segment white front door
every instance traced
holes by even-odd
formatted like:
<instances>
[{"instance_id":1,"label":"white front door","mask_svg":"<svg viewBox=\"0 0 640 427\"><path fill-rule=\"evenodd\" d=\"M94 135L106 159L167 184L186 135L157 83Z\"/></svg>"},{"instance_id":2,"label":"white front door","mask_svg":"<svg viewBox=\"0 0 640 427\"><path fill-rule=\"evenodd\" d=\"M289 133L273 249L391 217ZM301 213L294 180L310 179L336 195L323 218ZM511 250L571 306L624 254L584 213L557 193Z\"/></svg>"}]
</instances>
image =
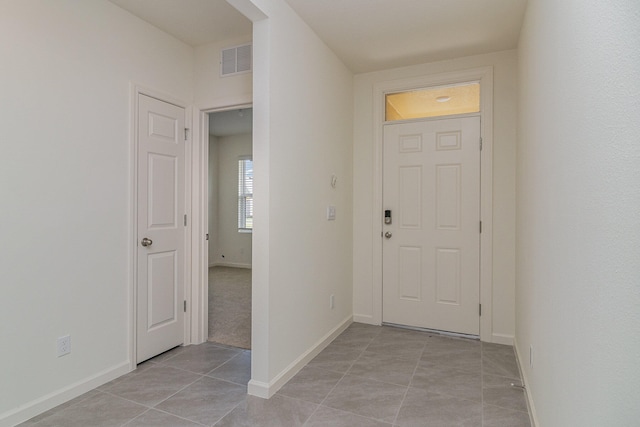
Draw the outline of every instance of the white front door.
<instances>
[{"instance_id":1,"label":"white front door","mask_svg":"<svg viewBox=\"0 0 640 427\"><path fill-rule=\"evenodd\" d=\"M185 212L185 143L184 138L185 112L183 108L140 94L138 100L138 136L137 263L137 364L160 353L183 343L184 323L183 305L185 262L185 237L186 229L183 220Z\"/></svg>"},{"instance_id":2,"label":"white front door","mask_svg":"<svg viewBox=\"0 0 640 427\"><path fill-rule=\"evenodd\" d=\"M479 335L480 196L480 117L466 117L384 125L383 174L383 207L390 212L391 224L383 224L383 322L474 335Z\"/></svg>"}]
</instances>

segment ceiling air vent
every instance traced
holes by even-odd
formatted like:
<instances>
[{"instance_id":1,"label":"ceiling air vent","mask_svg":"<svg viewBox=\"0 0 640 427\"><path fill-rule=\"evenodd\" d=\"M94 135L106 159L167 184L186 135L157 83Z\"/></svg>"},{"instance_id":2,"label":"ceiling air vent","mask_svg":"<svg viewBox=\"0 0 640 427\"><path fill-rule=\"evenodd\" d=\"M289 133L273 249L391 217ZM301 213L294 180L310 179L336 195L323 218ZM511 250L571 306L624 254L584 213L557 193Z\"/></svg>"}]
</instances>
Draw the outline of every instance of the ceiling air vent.
<instances>
[{"instance_id":1,"label":"ceiling air vent","mask_svg":"<svg viewBox=\"0 0 640 427\"><path fill-rule=\"evenodd\" d=\"M221 52L221 76L227 76L251 71L252 61L252 44L247 44L245 45L237 46L223 49Z\"/></svg>"}]
</instances>

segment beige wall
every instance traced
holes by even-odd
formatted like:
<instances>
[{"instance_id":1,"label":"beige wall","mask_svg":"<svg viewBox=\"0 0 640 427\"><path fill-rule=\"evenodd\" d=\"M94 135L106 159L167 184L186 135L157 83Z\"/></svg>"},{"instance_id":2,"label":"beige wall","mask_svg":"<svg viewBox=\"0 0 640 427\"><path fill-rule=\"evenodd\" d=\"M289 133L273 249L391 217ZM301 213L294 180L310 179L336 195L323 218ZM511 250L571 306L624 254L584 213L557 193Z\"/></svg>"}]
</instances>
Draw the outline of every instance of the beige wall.
<instances>
[{"instance_id":1,"label":"beige wall","mask_svg":"<svg viewBox=\"0 0 640 427\"><path fill-rule=\"evenodd\" d=\"M217 200L214 206L210 205L209 215L213 224L210 228L210 232L215 229L215 236L211 235L209 257L210 265L223 265L250 268L252 255L252 233L238 233L238 161L241 156L252 156L252 134L241 134L237 135L218 138L212 150L210 143L210 153L214 150L217 154L216 162L209 165L211 173L217 176Z\"/></svg>"},{"instance_id":2,"label":"beige wall","mask_svg":"<svg viewBox=\"0 0 640 427\"><path fill-rule=\"evenodd\" d=\"M354 273L353 277L354 297L354 315L358 320L368 322L375 316L373 289L374 277L372 253L373 244L378 244L378 238L373 235L373 176L377 173L374 158L373 100L374 84L381 82L423 76L492 65L494 74L493 206L493 340L507 343L513 338L515 327L514 300L515 273L515 158L516 123L516 51L505 51L491 54L469 57L371 73L356 75L354 81L355 88L354 157L354 196L353 200L354 218Z\"/></svg>"},{"instance_id":3,"label":"beige wall","mask_svg":"<svg viewBox=\"0 0 640 427\"><path fill-rule=\"evenodd\" d=\"M251 0L269 18L254 23L254 138L253 145L255 188L255 209L253 243L253 360L250 392L263 395L274 391L283 377L300 366L299 362L333 330L351 319L352 309L352 202L352 127L353 95L352 74L283 0ZM336 221L326 221L327 205L337 206ZM336 303L335 309L329 309L329 296L334 294ZM332 173L339 178L335 190L330 184Z\"/></svg>"},{"instance_id":4,"label":"beige wall","mask_svg":"<svg viewBox=\"0 0 640 427\"><path fill-rule=\"evenodd\" d=\"M200 109L205 109L222 106L250 103L252 99L252 72L220 77L220 51L224 48L250 43L253 35L249 34L245 36L207 44L195 48L194 82L194 102Z\"/></svg>"},{"instance_id":5,"label":"beige wall","mask_svg":"<svg viewBox=\"0 0 640 427\"><path fill-rule=\"evenodd\" d=\"M0 161L0 183L2 198L0 213L0 301L0 338L4 344L0 360L0 425L11 425L130 370L130 319L132 227L131 83L138 84L191 104L193 96L193 49L106 1L58 1L10 0L0 4L0 56L1 114L4 125ZM56 357L56 338L71 334L72 353L61 358Z\"/></svg>"},{"instance_id":6,"label":"beige wall","mask_svg":"<svg viewBox=\"0 0 640 427\"><path fill-rule=\"evenodd\" d=\"M519 132L517 168L517 318L516 343L528 390L539 426L635 426L640 418L640 365L638 361L640 353L640 112L639 93L640 4L635 0L623 0L614 2L537 0L529 3L519 44ZM530 347L533 353L533 364L529 360Z\"/></svg>"},{"instance_id":7,"label":"beige wall","mask_svg":"<svg viewBox=\"0 0 640 427\"><path fill-rule=\"evenodd\" d=\"M208 159L208 231L209 235L208 248L208 266L214 266L218 256L217 252L218 230L218 198L219 190L218 157L218 138L209 134Z\"/></svg>"}]
</instances>

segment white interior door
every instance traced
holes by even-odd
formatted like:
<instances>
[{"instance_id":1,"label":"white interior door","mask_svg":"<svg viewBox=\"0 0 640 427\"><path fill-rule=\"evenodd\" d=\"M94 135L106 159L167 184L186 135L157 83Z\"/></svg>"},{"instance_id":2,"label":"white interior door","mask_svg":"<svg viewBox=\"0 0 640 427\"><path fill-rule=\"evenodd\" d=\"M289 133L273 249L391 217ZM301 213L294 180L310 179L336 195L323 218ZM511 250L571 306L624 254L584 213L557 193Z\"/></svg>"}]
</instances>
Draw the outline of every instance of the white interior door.
<instances>
[{"instance_id":1,"label":"white interior door","mask_svg":"<svg viewBox=\"0 0 640 427\"><path fill-rule=\"evenodd\" d=\"M183 297L184 291L185 226L183 220L185 212L185 144L184 139L185 109L144 95L138 95L138 157L137 282L137 363L141 362L183 343L184 325Z\"/></svg>"},{"instance_id":2,"label":"white interior door","mask_svg":"<svg viewBox=\"0 0 640 427\"><path fill-rule=\"evenodd\" d=\"M475 335L479 335L480 194L480 117L466 117L384 125L383 175L383 209L391 211L391 224L383 224L383 322Z\"/></svg>"}]
</instances>

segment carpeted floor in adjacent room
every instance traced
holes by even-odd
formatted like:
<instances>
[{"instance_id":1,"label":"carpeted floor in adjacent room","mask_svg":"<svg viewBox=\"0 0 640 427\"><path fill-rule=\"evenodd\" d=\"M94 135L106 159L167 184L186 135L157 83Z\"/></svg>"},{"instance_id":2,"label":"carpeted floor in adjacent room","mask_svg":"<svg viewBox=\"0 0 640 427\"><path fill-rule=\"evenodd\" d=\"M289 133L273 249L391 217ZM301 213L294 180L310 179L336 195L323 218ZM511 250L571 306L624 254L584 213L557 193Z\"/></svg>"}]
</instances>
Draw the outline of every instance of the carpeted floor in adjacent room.
<instances>
[{"instance_id":1,"label":"carpeted floor in adjacent room","mask_svg":"<svg viewBox=\"0 0 640 427\"><path fill-rule=\"evenodd\" d=\"M226 267L210 267L209 272L209 341L239 348L250 349L251 345L251 269Z\"/></svg>"}]
</instances>

